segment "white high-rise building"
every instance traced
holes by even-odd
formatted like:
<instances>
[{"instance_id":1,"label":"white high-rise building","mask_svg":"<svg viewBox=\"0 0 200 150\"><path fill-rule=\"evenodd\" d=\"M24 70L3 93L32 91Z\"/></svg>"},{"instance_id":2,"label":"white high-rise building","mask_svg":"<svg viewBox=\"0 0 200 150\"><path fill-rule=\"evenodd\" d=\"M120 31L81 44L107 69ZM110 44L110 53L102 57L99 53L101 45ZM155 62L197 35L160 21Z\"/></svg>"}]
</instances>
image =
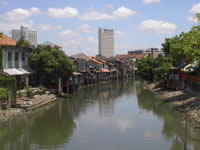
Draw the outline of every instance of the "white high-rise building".
<instances>
[{"instance_id":1,"label":"white high-rise building","mask_svg":"<svg viewBox=\"0 0 200 150\"><path fill-rule=\"evenodd\" d=\"M107 29L99 28L99 55L102 56L110 57L114 57L114 31L113 29L109 30L111 29Z\"/></svg>"},{"instance_id":2,"label":"white high-rise building","mask_svg":"<svg viewBox=\"0 0 200 150\"><path fill-rule=\"evenodd\" d=\"M20 30L12 30L12 39L17 41L23 37L25 37L23 38L31 43L31 44L36 46L37 44L37 32L35 31L30 31L27 27L21 26Z\"/></svg>"}]
</instances>

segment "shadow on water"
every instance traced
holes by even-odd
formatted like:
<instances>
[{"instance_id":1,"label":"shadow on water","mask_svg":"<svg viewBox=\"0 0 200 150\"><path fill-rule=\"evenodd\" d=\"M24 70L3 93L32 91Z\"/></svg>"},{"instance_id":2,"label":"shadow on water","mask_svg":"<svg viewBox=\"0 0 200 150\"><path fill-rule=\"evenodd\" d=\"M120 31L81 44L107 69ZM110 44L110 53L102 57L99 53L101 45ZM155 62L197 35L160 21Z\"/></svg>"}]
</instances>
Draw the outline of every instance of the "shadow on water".
<instances>
[{"instance_id":1,"label":"shadow on water","mask_svg":"<svg viewBox=\"0 0 200 150\"><path fill-rule=\"evenodd\" d=\"M199 150L200 148L200 134L199 130L189 127L187 121L188 123L186 116L185 117L181 114L177 113L165 103L163 102L156 96L151 92L142 88L143 84L138 84L137 87L138 104L141 109L151 112L158 117L164 121L164 125L162 130L162 134L168 139L172 141L172 145L170 150Z\"/></svg>"},{"instance_id":2,"label":"shadow on water","mask_svg":"<svg viewBox=\"0 0 200 150\"><path fill-rule=\"evenodd\" d=\"M132 83L123 82L125 83L119 83L102 85L98 85L94 87L90 87L84 88L74 93L71 98L63 101L62 100L49 108L45 109L26 116L22 119L15 119L8 122L3 126L0 127L0 150L21 150L40 149L44 148L49 149L53 149L61 147L68 142L73 134L74 129L76 128L76 124L74 120L89 107L91 107L98 102L99 105L104 104L107 106L123 93L131 94L132 90L128 84L133 84ZM101 111L107 111L106 109ZM108 111L111 109L109 107Z\"/></svg>"},{"instance_id":3,"label":"shadow on water","mask_svg":"<svg viewBox=\"0 0 200 150\"><path fill-rule=\"evenodd\" d=\"M140 110L142 110L153 113L153 115L163 121L162 134L166 141L170 141L171 145L171 150L184 150L187 145L187 150L200 150L200 131L196 129L191 128L184 123L184 116L180 114L176 113L164 103L157 97L149 91L143 89L143 84L137 81L134 85L132 81L126 81L124 82L112 83L103 85L99 85L91 87L84 88L79 90L72 95L70 99L62 100L52 106L48 106L42 110L26 116L22 119L17 119L7 122L4 126L0 127L0 150L20 150L43 149L54 149L65 148L66 144L70 142L76 129L77 129L77 125L75 120L81 118L79 117L90 108L98 105L99 115L108 115L113 113L116 104L120 99L123 95L130 96L135 93L137 97L137 103ZM103 144L102 147L103 150Z\"/></svg>"}]
</instances>

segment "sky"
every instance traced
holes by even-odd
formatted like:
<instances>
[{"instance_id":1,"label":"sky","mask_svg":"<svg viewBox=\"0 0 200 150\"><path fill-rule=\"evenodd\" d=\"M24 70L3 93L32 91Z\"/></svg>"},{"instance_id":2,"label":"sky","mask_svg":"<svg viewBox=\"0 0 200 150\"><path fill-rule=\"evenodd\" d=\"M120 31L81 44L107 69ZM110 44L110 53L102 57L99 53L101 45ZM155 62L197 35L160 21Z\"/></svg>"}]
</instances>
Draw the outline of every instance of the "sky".
<instances>
[{"instance_id":1,"label":"sky","mask_svg":"<svg viewBox=\"0 0 200 150\"><path fill-rule=\"evenodd\" d=\"M85 53L92 56L98 55L98 28L103 28L114 29L115 33L115 54L127 54L128 51L140 48L144 49L154 47L160 48L165 39L172 37L182 32L187 32L195 25L197 25L197 19L195 18L195 14L200 12L200 0L95 0L18 0L0 0L0 31L9 36L11 36L11 29L19 29L21 25L27 26L32 30L36 30L38 33L38 43L40 44L49 41L61 46L68 56L78 53Z\"/></svg>"}]
</instances>

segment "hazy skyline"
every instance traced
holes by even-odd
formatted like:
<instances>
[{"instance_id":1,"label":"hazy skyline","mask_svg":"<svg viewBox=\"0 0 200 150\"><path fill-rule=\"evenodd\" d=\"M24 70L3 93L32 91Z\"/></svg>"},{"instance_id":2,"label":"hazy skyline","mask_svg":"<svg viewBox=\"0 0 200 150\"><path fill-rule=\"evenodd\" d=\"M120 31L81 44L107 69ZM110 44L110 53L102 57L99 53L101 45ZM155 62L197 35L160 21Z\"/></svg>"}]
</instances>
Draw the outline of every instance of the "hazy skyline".
<instances>
[{"instance_id":1,"label":"hazy skyline","mask_svg":"<svg viewBox=\"0 0 200 150\"><path fill-rule=\"evenodd\" d=\"M38 43L43 43L47 41L53 42L62 46L64 51L69 55L77 53L85 53L89 55L96 55L98 52L98 27L115 29L115 54L121 54L125 53L129 50L137 48L143 48L156 47L160 48L162 43L166 37L171 37L183 31L186 32L195 24L196 20L194 17L196 13L200 13L200 1L194 0L146 0L121 0L117 1L113 0L103 0L99 1L89 0L56 0L58 1L50 0L31 0L27 1L23 0L19 0L15 1L11 0L0 0L0 31L10 36L9 32L13 29L19 29L22 24L30 28L38 31Z\"/></svg>"}]
</instances>

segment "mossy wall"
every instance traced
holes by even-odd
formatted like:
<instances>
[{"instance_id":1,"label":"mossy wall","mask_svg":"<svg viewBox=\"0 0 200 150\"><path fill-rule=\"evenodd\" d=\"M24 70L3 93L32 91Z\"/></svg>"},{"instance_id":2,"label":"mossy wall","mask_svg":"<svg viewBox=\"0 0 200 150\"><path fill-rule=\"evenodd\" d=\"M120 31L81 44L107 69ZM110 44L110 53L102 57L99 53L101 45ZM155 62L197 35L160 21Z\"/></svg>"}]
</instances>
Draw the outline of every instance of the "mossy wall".
<instances>
[{"instance_id":1,"label":"mossy wall","mask_svg":"<svg viewBox=\"0 0 200 150\"><path fill-rule=\"evenodd\" d=\"M16 88L17 82L15 77L6 76L2 75L0 75L0 88L7 88L9 92L8 91L9 95L9 106L11 106L15 105L16 101Z\"/></svg>"},{"instance_id":2,"label":"mossy wall","mask_svg":"<svg viewBox=\"0 0 200 150\"><path fill-rule=\"evenodd\" d=\"M2 65L3 53L3 49L4 48L0 47L0 71L3 67Z\"/></svg>"}]
</instances>

